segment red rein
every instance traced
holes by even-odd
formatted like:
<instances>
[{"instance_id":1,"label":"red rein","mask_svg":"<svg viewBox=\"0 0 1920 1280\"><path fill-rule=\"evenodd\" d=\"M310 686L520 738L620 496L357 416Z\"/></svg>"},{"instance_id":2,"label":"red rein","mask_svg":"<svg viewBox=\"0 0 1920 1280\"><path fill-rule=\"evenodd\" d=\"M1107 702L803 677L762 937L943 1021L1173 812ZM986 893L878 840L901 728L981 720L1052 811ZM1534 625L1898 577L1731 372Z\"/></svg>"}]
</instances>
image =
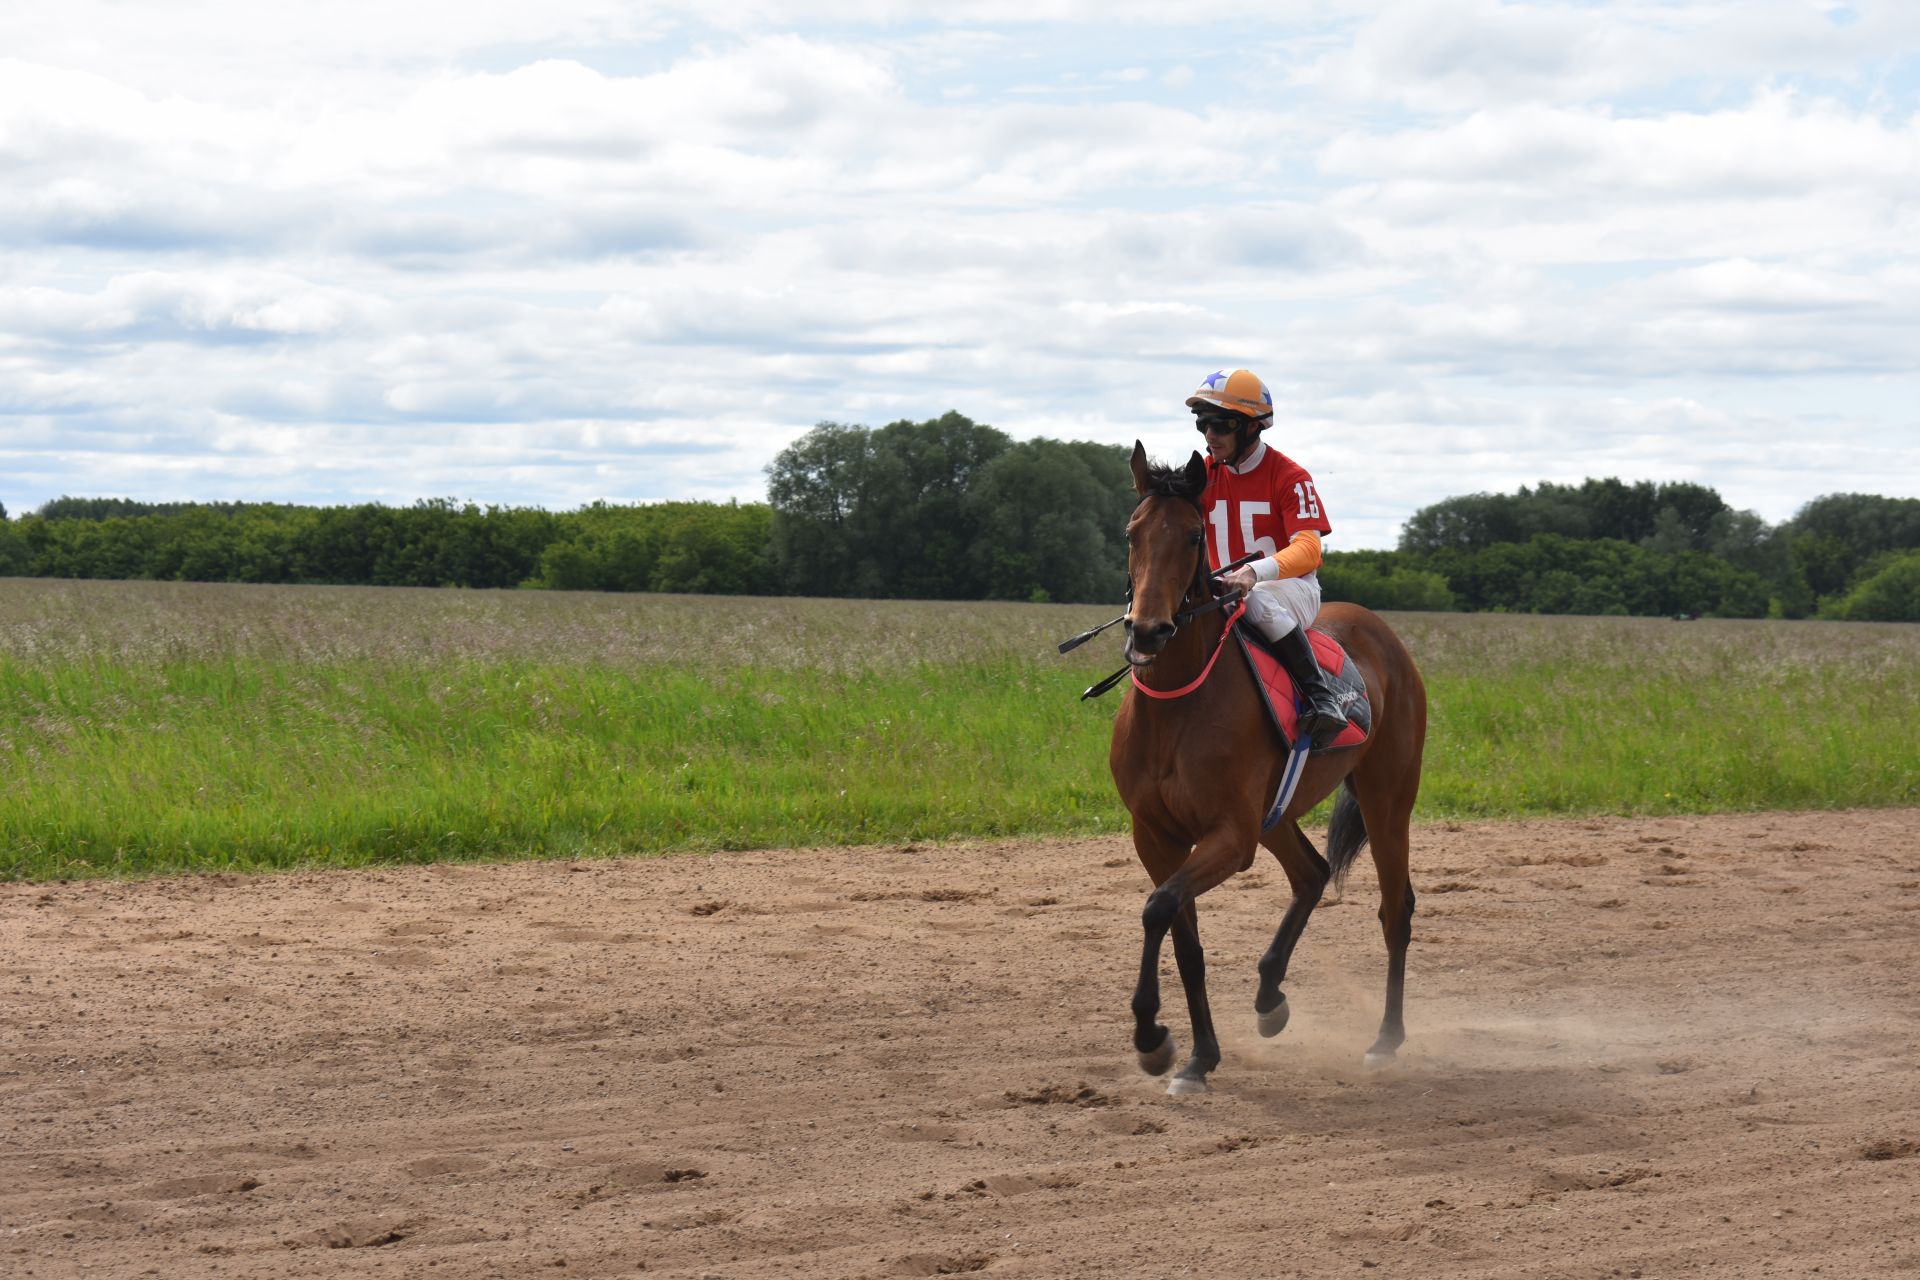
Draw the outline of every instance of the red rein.
<instances>
[{"instance_id":1,"label":"red rein","mask_svg":"<svg viewBox=\"0 0 1920 1280\"><path fill-rule=\"evenodd\" d=\"M1213 668L1236 621L1245 612L1245 604L1243 599L1226 619L1219 642L1199 675L1188 684L1176 690L1162 691L1151 688L1140 681L1136 669L1130 672L1130 677L1135 688L1148 697L1164 700L1179 698L1197 689L1207 678Z\"/></svg>"}]
</instances>

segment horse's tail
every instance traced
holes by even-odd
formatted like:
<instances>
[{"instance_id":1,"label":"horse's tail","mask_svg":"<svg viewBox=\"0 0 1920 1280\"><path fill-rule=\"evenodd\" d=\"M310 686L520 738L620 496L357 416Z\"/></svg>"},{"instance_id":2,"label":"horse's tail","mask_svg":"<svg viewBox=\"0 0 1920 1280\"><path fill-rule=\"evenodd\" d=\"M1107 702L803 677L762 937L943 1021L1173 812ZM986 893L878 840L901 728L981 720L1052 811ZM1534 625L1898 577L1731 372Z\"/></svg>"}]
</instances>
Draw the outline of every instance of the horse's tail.
<instances>
[{"instance_id":1,"label":"horse's tail","mask_svg":"<svg viewBox=\"0 0 1920 1280\"><path fill-rule=\"evenodd\" d=\"M1327 843L1327 858L1330 870L1330 883L1338 888L1343 885L1346 874L1357 856L1369 839L1358 801L1353 790L1351 777L1347 777L1337 795L1330 821Z\"/></svg>"}]
</instances>

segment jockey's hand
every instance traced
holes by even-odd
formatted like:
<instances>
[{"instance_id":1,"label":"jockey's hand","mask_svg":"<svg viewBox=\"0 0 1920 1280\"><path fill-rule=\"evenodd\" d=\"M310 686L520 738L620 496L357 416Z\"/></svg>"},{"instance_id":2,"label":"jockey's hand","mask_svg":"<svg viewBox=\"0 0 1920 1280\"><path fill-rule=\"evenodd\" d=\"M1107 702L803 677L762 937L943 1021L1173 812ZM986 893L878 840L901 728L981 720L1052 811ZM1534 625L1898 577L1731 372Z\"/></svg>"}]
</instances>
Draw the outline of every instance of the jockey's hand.
<instances>
[{"instance_id":1,"label":"jockey's hand","mask_svg":"<svg viewBox=\"0 0 1920 1280\"><path fill-rule=\"evenodd\" d=\"M1221 579L1222 586L1229 590L1238 590L1243 598L1249 594L1257 579L1251 566L1242 566L1224 575Z\"/></svg>"}]
</instances>

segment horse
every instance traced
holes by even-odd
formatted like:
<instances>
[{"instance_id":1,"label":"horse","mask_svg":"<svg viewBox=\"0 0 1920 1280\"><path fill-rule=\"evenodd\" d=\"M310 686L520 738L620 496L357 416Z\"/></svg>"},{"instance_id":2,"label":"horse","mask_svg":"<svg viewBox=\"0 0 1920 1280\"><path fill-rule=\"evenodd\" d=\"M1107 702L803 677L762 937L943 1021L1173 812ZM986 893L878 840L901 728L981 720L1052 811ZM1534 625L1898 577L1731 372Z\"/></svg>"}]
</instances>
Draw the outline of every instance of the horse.
<instances>
[{"instance_id":1,"label":"horse","mask_svg":"<svg viewBox=\"0 0 1920 1280\"><path fill-rule=\"evenodd\" d=\"M1221 1056L1209 1006L1196 907L1198 897L1254 863L1256 842L1274 855L1288 879L1293 896L1260 963L1255 1009L1260 1035L1278 1035L1290 1016L1282 986L1294 948L1329 882L1340 883L1363 845L1370 843L1382 896L1379 914L1389 958L1384 1018L1365 1060L1372 1067L1390 1062L1405 1039L1403 1008L1405 965L1416 898L1409 878L1409 826L1420 778L1427 714L1425 685L1406 647L1377 615L1354 604L1328 604L1313 624L1339 642L1363 674L1374 717L1367 739L1354 747L1310 754L1285 812L1264 833L1261 826L1290 758L1244 660L1221 656L1233 619L1214 603L1200 500L1207 474L1198 451L1183 468L1150 465L1138 441L1130 462L1139 502L1126 525L1129 602L1123 621L1132 682L1162 696L1129 688L1114 723L1108 765L1131 820L1133 845L1154 886L1143 910L1144 945L1133 1005L1135 1050L1146 1073L1162 1077L1179 1054L1174 1035L1160 1023L1159 956L1170 931L1194 1036L1193 1053L1167 1085L1172 1095L1204 1092ZM1338 787L1323 859L1297 820Z\"/></svg>"}]
</instances>

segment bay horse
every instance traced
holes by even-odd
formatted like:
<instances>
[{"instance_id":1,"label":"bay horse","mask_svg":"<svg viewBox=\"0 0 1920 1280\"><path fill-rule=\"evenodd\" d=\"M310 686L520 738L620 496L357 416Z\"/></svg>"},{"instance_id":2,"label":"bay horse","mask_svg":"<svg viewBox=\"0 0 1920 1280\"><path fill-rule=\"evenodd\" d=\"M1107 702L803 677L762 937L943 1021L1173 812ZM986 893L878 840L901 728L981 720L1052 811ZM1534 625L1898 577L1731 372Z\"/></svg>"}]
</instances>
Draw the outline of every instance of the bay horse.
<instances>
[{"instance_id":1,"label":"bay horse","mask_svg":"<svg viewBox=\"0 0 1920 1280\"><path fill-rule=\"evenodd\" d=\"M1309 756L1290 803L1266 832L1261 822L1278 791L1289 755L1243 657L1227 653L1229 610L1205 607L1213 598L1200 501L1207 474L1198 451L1183 468L1150 465L1138 441L1130 463L1140 501L1126 527L1130 597L1124 621L1132 682L1164 695L1156 698L1129 687L1114 726L1108 764L1129 814L1136 853L1155 886L1145 903L1141 968L1133 1000L1134 1046L1146 1073L1164 1075L1179 1052L1171 1030L1160 1024L1159 955L1169 930L1193 1028L1194 1051L1168 1085L1169 1094L1202 1093L1221 1056L1208 1002L1195 899L1254 863L1256 843L1271 851L1289 880L1293 897L1260 964L1255 1010L1261 1035L1278 1035L1289 1017L1282 986L1291 954L1329 881L1338 882L1369 840L1382 894L1379 913L1389 958L1384 1019L1365 1061L1374 1066L1390 1060L1404 1040L1403 989L1415 896L1409 878L1409 825L1420 779L1427 713L1425 686L1407 649L1378 616L1354 604L1324 606L1313 625L1339 642L1363 673L1373 719L1367 739L1356 746ZM1338 787L1324 859L1297 821ZM1198 681L1182 696L1166 696Z\"/></svg>"}]
</instances>

